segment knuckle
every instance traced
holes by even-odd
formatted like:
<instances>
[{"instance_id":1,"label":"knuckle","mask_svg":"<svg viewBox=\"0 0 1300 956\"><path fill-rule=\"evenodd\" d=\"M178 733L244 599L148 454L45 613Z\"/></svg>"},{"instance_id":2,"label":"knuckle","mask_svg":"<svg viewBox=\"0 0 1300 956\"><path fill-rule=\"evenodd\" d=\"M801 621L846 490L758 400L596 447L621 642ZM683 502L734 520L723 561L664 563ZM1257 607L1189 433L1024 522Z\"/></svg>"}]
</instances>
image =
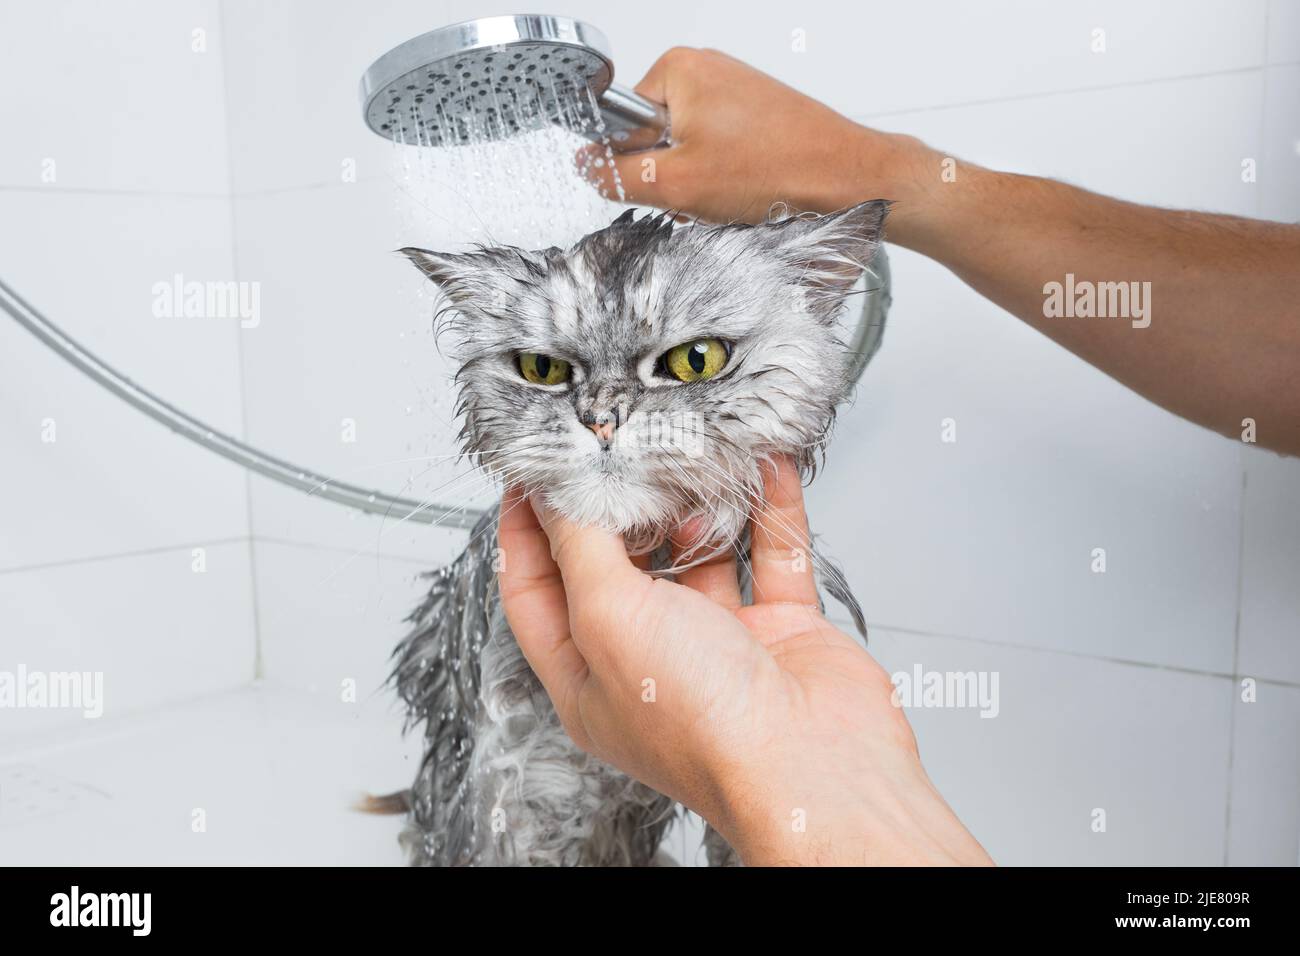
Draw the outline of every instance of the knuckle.
<instances>
[{"instance_id":1,"label":"knuckle","mask_svg":"<svg viewBox=\"0 0 1300 956\"><path fill-rule=\"evenodd\" d=\"M669 48L661 57L660 62L664 65L675 69L687 66L697 61L701 51L692 47L680 45Z\"/></svg>"},{"instance_id":2,"label":"knuckle","mask_svg":"<svg viewBox=\"0 0 1300 956\"><path fill-rule=\"evenodd\" d=\"M894 747L900 751L914 757L919 757L919 750L914 731L901 710L897 710L897 717L886 727L886 739Z\"/></svg>"},{"instance_id":3,"label":"knuckle","mask_svg":"<svg viewBox=\"0 0 1300 956\"><path fill-rule=\"evenodd\" d=\"M568 560L570 555L574 550L575 529L561 525L552 527L547 530L547 539L549 543L552 560L558 565L563 566Z\"/></svg>"}]
</instances>

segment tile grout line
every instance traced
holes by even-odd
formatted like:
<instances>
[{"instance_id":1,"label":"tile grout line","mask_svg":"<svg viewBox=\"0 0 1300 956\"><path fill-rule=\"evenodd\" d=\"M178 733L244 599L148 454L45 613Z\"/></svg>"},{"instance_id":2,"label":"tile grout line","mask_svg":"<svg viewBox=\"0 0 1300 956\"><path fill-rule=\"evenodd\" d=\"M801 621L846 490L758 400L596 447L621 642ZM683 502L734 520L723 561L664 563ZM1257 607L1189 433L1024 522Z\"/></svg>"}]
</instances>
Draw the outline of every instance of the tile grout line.
<instances>
[{"instance_id":1,"label":"tile grout line","mask_svg":"<svg viewBox=\"0 0 1300 956\"><path fill-rule=\"evenodd\" d=\"M238 282L240 275L237 208L235 192L233 133L230 121L230 75L231 65L228 55L230 36L228 32L225 4L219 4L218 9L219 42L221 46L223 121L225 127L228 194L226 198L230 232L230 249L233 278ZM263 649L256 552L253 535L254 528L252 494L252 477L248 470L244 468L245 504L249 566L249 590L254 643L253 668L254 682L264 676ZM243 329L237 325L233 330L236 340L238 391L240 398L240 417L242 437L247 439L249 435L249 413L245 374Z\"/></svg>"},{"instance_id":2,"label":"tile grout line","mask_svg":"<svg viewBox=\"0 0 1300 956\"><path fill-rule=\"evenodd\" d=\"M232 171L229 191L224 193L193 192L181 190L116 189L93 187L44 186L22 186L10 184L0 184L0 193L30 193L135 198L176 199L187 199L211 201L264 198L278 195L319 190L342 184L331 180L270 187L239 192L235 191ZM358 177L356 183L384 182L385 177L377 173Z\"/></svg>"},{"instance_id":3,"label":"tile grout line","mask_svg":"<svg viewBox=\"0 0 1300 956\"><path fill-rule=\"evenodd\" d=\"M0 184L0 193L36 193L66 195L86 195L114 197L177 199L222 200L229 198L227 193L193 192L182 190L156 190L125 188L119 189L95 187L57 186L24 186L9 184Z\"/></svg>"},{"instance_id":4,"label":"tile grout line","mask_svg":"<svg viewBox=\"0 0 1300 956\"><path fill-rule=\"evenodd\" d=\"M239 543L249 540L250 535L239 535L231 537L206 539L119 552L67 559L0 569L0 576L62 568L129 558L144 557L186 550L196 546L220 546Z\"/></svg>"},{"instance_id":5,"label":"tile grout line","mask_svg":"<svg viewBox=\"0 0 1300 956\"><path fill-rule=\"evenodd\" d=\"M1170 665L1055 648L1050 648L955 634L929 631L868 621L868 632L874 629L905 635L967 642L1011 649L1149 669L1193 676L1200 676L1230 680L1243 675L1218 671ZM1300 682L1251 675L1257 682L1268 685L1300 689ZM828 617L835 625L853 629L852 623L837 617ZM872 650L869 643L866 650Z\"/></svg>"},{"instance_id":6,"label":"tile grout line","mask_svg":"<svg viewBox=\"0 0 1300 956\"><path fill-rule=\"evenodd\" d=\"M1235 751L1236 690L1240 669L1239 660L1241 624L1243 601L1247 483L1247 473L1245 465L1245 448L1238 453L1241 464L1241 477L1239 491L1239 525L1236 584L1236 603L1233 640L1233 681L1229 703L1227 775L1227 790L1225 798L1225 835L1223 865L1228 867L1231 838L1231 817L1233 790L1233 774Z\"/></svg>"},{"instance_id":7,"label":"tile grout line","mask_svg":"<svg viewBox=\"0 0 1300 956\"><path fill-rule=\"evenodd\" d=\"M1265 158L1268 148L1268 133L1269 129L1268 118L1269 92L1270 85L1267 63L1261 73L1260 103L1255 154L1256 163L1255 206L1254 216L1259 219L1265 218L1264 190L1258 181L1259 165ZM1265 56L1267 59L1268 37L1268 4L1265 8ZM1243 460L1243 480L1244 478L1244 458ZM1269 175L1265 169L1264 176Z\"/></svg>"},{"instance_id":8,"label":"tile grout line","mask_svg":"<svg viewBox=\"0 0 1300 956\"><path fill-rule=\"evenodd\" d=\"M252 537L255 542L329 553L355 555L356 549L338 545L326 545L267 535L259 534ZM435 559L416 558L391 552L370 552L362 556L369 558L373 557L385 560L414 564L431 570L449 562L440 562ZM451 531L457 531L462 529L447 529Z\"/></svg>"},{"instance_id":9,"label":"tile grout line","mask_svg":"<svg viewBox=\"0 0 1300 956\"><path fill-rule=\"evenodd\" d=\"M1246 514L1248 487L1246 449L1243 444L1238 450L1240 474L1238 521L1239 525L1236 584L1236 603L1234 623L1232 668L1234 677L1229 698L1228 747L1225 802L1223 866L1230 866L1231 841L1232 833L1233 773L1235 761L1235 739L1240 650L1241 622L1243 605ZM1262 160L1267 147L1267 111L1269 80L1268 70L1269 30L1269 14L1271 3L1264 5L1263 50L1263 65L1260 72L1260 103L1255 150L1257 161ZM1263 192L1256 182L1255 197L1255 216L1262 219L1263 207Z\"/></svg>"},{"instance_id":10,"label":"tile grout line","mask_svg":"<svg viewBox=\"0 0 1300 956\"><path fill-rule=\"evenodd\" d=\"M1228 746L1226 777L1224 847L1222 865L1229 866L1232 831L1231 824L1233 794L1233 772L1235 760L1235 724L1237 708L1237 679L1239 671L1241 621L1243 602L1247 483L1246 450L1242 445L1238 451L1240 472L1238 520L1239 524L1232 668L1234 677L1229 701ZM1261 69L1260 100L1255 152L1258 161L1262 159L1266 150L1268 83L1269 10L1270 4L1266 4L1264 12L1263 48L1264 64ZM1262 218L1263 206L1263 193L1256 182L1254 214L1258 218Z\"/></svg>"},{"instance_id":11,"label":"tile grout line","mask_svg":"<svg viewBox=\"0 0 1300 956\"><path fill-rule=\"evenodd\" d=\"M1272 65L1289 65L1260 63L1256 65L1228 69L1172 76L1158 77L1092 86L1074 87L1066 89L1018 94L927 106L897 109L870 113L859 113L849 114L849 118L860 123L882 118L925 114L946 111L1076 95L1097 92L1110 92L1137 87L1153 86L1190 80L1198 80L1260 72Z\"/></svg>"},{"instance_id":12,"label":"tile grout line","mask_svg":"<svg viewBox=\"0 0 1300 956\"><path fill-rule=\"evenodd\" d=\"M249 190L245 192L235 193L235 199L253 199L268 198L282 195L327 189L337 186L357 185L372 183L381 183L387 181L388 177L379 174L361 175L352 183L343 183L332 180L320 181L284 186L275 186Z\"/></svg>"}]
</instances>

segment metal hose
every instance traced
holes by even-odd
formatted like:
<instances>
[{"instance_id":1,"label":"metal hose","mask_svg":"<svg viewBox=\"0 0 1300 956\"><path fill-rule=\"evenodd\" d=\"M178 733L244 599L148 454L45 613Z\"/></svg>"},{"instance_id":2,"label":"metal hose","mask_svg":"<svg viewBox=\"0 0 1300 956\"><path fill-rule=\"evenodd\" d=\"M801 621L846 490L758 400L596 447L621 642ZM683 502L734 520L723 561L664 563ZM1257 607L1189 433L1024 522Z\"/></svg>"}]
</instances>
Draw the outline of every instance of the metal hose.
<instances>
[{"instance_id":1,"label":"metal hose","mask_svg":"<svg viewBox=\"0 0 1300 956\"><path fill-rule=\"evenodd\" d=\"M120 398L178 434L239 465L295 489L367 512L412 521L464 529L473 528L483 512L457 506L431 505L338 481L265 453L207 425L170 404L115 370L65 333L0 280L0 306L20 324L68 362Z\"/></svg>"}]
</instances>

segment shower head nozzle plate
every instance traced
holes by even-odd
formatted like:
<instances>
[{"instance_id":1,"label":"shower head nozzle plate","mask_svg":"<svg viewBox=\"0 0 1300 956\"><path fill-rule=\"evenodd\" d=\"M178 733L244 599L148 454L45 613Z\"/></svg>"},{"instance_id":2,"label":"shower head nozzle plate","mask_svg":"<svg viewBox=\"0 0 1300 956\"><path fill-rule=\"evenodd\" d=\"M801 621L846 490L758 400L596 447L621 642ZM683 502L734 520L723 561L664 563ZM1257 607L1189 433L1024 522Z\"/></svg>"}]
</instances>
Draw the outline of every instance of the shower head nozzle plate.
<instances>
[{"instance_id":1,"label":"shower head nozzle plate","mask_svg":"<svg viewBox=\"0 0 1300 956\"><path fill-rule=\"evenodd\" d=\"M361 78L361 98L366 123L375 133L400 143L435 146L456 145L500 139L563 119L566 111L590 114L596 109L591 97L599 98L613 81L613 65L604 36L593 27L570 18L534 15L481 18L441 28L406 41L376 60Z\"/></svg>"}]
</instances>

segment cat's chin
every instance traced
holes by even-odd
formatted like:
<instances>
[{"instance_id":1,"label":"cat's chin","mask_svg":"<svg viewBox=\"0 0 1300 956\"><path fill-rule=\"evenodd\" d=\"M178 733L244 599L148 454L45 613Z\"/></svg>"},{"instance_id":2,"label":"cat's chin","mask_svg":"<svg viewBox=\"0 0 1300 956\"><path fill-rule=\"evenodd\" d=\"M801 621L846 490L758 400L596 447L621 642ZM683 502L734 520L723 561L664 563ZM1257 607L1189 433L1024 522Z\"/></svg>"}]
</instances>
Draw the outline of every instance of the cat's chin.
<instances>
[{"instance_id":1,"label":"cat's chin","mask_svg":"<svg viewBox=\"0 0 1300 956\"><path fill-rule=\"evenodd\" d=\"M593 473L582 478L547 488L543 492L547 506L576 524L598 527L623 536L631 543L633 539L646 543L646 551L663 540L680 519L677 509L665 503L663 492L614 477L607 473Z\"/></svg>"},{"instance_id":2,"label":"cat's chin","mask_svg":"<svg viewBox=\"0 0 1300 956\"><path fill-rule=\"evenodd\" d=\"M543 493L547 506L575 524L598 527L622 536L630 554L652 553L668 541L670 535L687 535L684 544L689 561L706 556L740 539L748 519L747 514L733 510L719 511L697 504L669 500L661 489L638 486L633 483L611 481L598 476L568 485L546 489Z\"/></svg>"}]
</instances>

